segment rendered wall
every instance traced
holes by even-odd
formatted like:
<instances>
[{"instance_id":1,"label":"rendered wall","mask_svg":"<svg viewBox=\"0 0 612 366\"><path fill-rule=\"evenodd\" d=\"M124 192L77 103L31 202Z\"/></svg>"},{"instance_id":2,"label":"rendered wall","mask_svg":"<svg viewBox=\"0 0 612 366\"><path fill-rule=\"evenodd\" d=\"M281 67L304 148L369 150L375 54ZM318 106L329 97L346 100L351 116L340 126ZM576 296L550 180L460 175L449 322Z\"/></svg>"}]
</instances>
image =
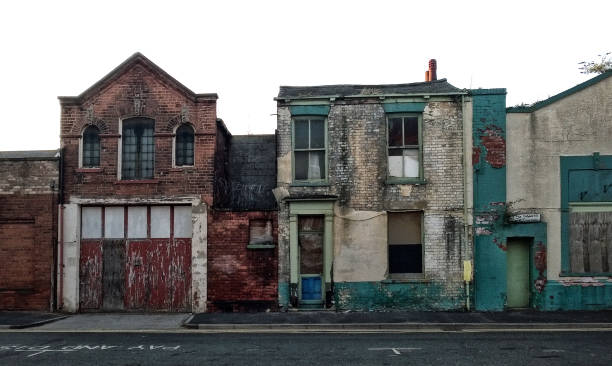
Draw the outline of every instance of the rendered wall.
<instances>
[{"instance_id":1,"label":"rendered wall","mask_svg":"<svg viewBox=\"0 0 612 366\"><path fill-rule=\"evenodd\" d=\"M518 210L540 213L543 221L547 223L547 277L541 292L541 301L534 305L542 310L571 309L582 310L608 308L612 307L612 279L608 276L597 277L589 276L573 277L560 275L562 271L562 226L561 179L560 162L562 156L591 156L596 152L603 156L612 154L612 77L607 77L600 81L531 112L516 113L512 112L507 115L508 156L507 177L508 202L515 202L513 206Z\"/></svg>"}]
</instances>

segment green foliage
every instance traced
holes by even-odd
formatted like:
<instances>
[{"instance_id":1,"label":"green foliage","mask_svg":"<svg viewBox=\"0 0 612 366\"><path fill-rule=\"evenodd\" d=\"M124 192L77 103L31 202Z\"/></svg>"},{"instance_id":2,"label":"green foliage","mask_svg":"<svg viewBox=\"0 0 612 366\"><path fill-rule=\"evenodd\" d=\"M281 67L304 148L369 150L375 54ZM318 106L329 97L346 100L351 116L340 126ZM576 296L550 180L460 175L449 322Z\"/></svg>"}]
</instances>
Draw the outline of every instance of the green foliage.
<instances>
[{"instance_id":1,"label":"green foliage","mask_svg":"<svg viewBox=\"0 0 612 366\"><path fill-rule=\"evenodd\" d=\"M586 74L596 73L597 74L602 74L608 71L612 70L612 59L610 56L612 52L606 52L606 53L596 56L600 59L593 61L585 61L579 62L581 73Z\"/></svg>"}]
</instances>

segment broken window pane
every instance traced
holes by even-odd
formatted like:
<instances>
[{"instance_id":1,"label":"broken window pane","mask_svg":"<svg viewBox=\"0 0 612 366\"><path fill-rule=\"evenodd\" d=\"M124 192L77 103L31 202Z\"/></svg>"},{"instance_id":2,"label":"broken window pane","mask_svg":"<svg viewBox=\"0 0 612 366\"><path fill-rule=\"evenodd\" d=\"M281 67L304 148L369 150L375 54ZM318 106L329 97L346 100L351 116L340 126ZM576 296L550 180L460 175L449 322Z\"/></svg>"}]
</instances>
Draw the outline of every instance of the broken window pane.
<instances>
[{"instance_id":1,"label":"broken window pane","mask_svg":"<svg viewBox=\"0 0 612 366\"><path fill-rule=\"evenodd\" d=\"M402 118L389 118L389 129L388 127L389 133L388 142L389 146L402 146L403 141L402 134Z\"/></svg>"},{"instance_id":2,"label":"broken window pane","mask_svg":"<svg viewBox=\"0 0 612 366\"><path fill-rule=\"evenodd\" d=\"M403 167L403 158L402 154L404 149L389 149L388 158L389 176L394 177L402 177Z\"/></svg>"},{"instance_id":3,"label":"broken window pane","mask_svg":"<svg viewBox=\"0 0 612 366\"><path fill-rule=\"evenodd\" d=\"M249 244L273 244L272 229L272 220L250 220L250 235Z\"/></svg>"},{"instance_id":4,"label":"broken window pane","mask_svg":"<svg viewBox=\"0 0 612 366\"><path fill-rule=\"evenodd\" d=\"M310 148L324 148L325 144L324 133L324 120L310 120Z\"/></svg>"},{"instance_id":5,"label":"broken window pane","mask_svg":"<svg viewBox=\"0 0 612 366\"><path fill-rule=\"evenodd\" d=\"M418 132L418 117L404 117L404 145L419 145Z\"/></svg>"},{"instance_id":6,"label":"broken window pane","mask_svg":"<svg viewBox=\"0 0 612 366\"><path fill-rule=\"evenodd\" d=\"M404 177L419 177L419 149L404 149Z\"/></svg>"},{"instance_id":7,"label":"broken window pane","mask_svg":"<svg viewBox=\"0 0 612 366\"><path fill-rule=\"evenodd\" d=\"M309 124L308 120L296 120L294 126L295 126L294 141L294 145L296 149L309 149Z\"/></svg>"},{"instance_id":8,"label":"broken window pane","mask_svg":"<svg viewBox=\"0 0 612 366\"><path fill-rule=\"evenodd\" d=\"M308 158L309 152L305 151L297 151L294 153L295 159L295 167L294 165L295 173L295 180L304 180L308 179L308 173L309 169L308 162Z\"/></svg>"}]
</instances>

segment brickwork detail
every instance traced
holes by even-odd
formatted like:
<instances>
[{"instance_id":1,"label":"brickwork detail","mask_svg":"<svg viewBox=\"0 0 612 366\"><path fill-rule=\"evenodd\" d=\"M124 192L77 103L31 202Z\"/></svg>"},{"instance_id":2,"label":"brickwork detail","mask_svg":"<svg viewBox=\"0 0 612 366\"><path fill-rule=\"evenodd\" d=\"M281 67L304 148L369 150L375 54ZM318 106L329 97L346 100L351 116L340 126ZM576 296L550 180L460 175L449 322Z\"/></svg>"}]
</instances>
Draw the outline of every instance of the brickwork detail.
<instances>
[{"instance_id":1,"label":"brickwork detail","mask_svg":"<svg viewBox=\"0 0 612 366\"><path fill-rule=\"evenodd\" d=\"M53 188L57 189L58 169L57 161L0 161L0 310L33 310L50 311L52 296L54 247L57 239L57 195Z\"/></svg>"},{"instance_id":2,"label":"brickwork detail","mask_svg":"<svg viewBox=\"0 0 612 366\"><path fill-rule=\"evenodd\" d=\"M272 236L276 244L277 232L277 212L264 212L260 211L244 212L229 212L213 211L212 218L209 222L208 237L208 311L235 311L277 309L277 265L278 261L277 248L263 249L248 249L249 239L249 220L271 220L273 229Z\"/></svg>"}]
</instances>

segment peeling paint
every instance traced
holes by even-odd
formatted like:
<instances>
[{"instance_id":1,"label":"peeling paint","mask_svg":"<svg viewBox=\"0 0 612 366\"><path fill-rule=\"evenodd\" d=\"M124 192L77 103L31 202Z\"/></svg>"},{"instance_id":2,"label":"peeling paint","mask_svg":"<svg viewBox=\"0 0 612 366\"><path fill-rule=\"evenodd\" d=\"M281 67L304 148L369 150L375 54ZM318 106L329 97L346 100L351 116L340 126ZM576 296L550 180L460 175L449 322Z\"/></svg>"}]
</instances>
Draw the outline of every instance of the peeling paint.
<instances>
[{"instance_id":1,"label":"peeling paint","mask_svg":"<svg viewBox=\"0 0 612 366\"><path fill-rule=\"evenodd\" d=\"M605 286L605 283L601 282L597 280L592 277L583 277L585 278L580 278L564 280L560 280L559 282L561 285L566 287L571 286L592 287L596 287Z\"/></svg>"},{"instance_id":2,"label":"peeling paint","mask_svg":"<svg viewBox=\"0 0 612 366\"><path fill-rule=\"evenodd\" d=\"M472 156L472 163L474 166L478 164L480 161L480 156L482 151L480 147L473 147Z\"/></svg>"},{"instance_id":3,"label":"peeling paint","mask_svg":"<svg viewBox=\"0 0 612 366\"><path fill-rule=\"evenodd\" d=\"M492 235L493 233L492 231L486 228L482 227L476 227L475 230L475 234L479 236L481 236Z\"/></svg>"},{"instance_id":4,"label":"peeling paint","mask_svg":"<svg viewBox=\"0 0 612 366\"><path fill-rule=\"evenodd\" d=\"M485 149L486 153L485 160L494 168L501 168L505 166L506 162L506 142L504 136L504 131L500 127L493 125L489 125L482 132L480 138L481 142Z\"/></svg>"}]
</instances>

